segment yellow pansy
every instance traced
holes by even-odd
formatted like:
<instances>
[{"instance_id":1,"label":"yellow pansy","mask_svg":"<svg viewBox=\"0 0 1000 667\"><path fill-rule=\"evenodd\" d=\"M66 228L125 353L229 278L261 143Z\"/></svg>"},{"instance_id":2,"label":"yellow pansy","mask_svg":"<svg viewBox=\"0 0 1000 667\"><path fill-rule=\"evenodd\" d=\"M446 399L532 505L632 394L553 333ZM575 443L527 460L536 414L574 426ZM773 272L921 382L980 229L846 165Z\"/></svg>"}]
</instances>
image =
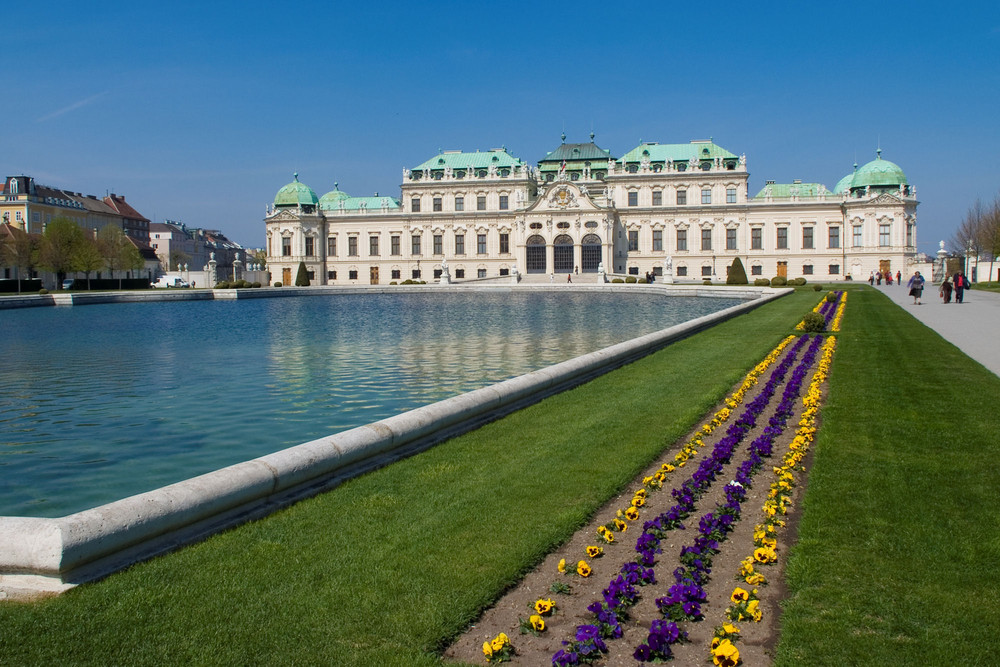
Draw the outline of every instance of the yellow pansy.
<instances>
[{"instance_id":1,"label":"yellow pansy","mask_svg":"<svg viewBox=\"0 0 1000 667\"><path fill-rule=\"evenodd\" d=\"M588 577L592 571L589 565L586 561L580 560L577 565L577 572L580 576L584 577Z\"/></svg>"},{"instance_id":2,"label":"yellow pansy","mask_svg":"<svg viewBox=\"0 0 1000 667\"><path fill-rule=\"evenodd\" d=\"M533 629L536 631L541 632L545 630L545 623L543 618L539 615L531 615L529 619Z\"/></svg>"}]
</instances>

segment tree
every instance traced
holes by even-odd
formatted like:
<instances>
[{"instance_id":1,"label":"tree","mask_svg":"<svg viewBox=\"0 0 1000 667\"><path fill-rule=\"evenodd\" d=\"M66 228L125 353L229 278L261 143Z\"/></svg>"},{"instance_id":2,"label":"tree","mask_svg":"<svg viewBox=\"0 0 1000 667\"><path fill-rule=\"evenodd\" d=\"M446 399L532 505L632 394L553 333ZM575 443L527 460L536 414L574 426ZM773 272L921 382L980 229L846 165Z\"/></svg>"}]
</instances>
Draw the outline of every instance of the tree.
<instances>
[{"instance_id":1,"label":"tree","mask_svg":"<svg viewBox=\"0 0 1000 667\"><path fill-rule=\"evenodd\" d=\"M85 236L83 230L74 222L60 215L47 224L42 236L39 251L39 265L57 275L57 282L61 285L67 273L77 270L74 263L76 248L84 242Z\"/></svg>"},{"instance_id":2,"label":"tree","mask_svg":"<svg viewBox=\"0 0 1000 667\"><path fill-rule=\"evenodd\" d=\"M21 269L26 269L30 280L32 270L36 266L38 251L38 243L37 238L22 230L10 227L11 235L0 249L3 257L3 262L15 268L19 294L21 290Z\"/></svg>"},{"instance_id":3,"label":"tree","mask_svg":"<svg viewBox=\"0 0 1000 667\"><path fill-rule=\"evenodd\" d=\"M309 286L310 282L307 270L304 262L300 262L297 272L295 282L295 286Z\"/></svg>"},{"instance_id":4,"label":"tree","mask_svg":"<svg viewBox=\"0 0 1000 667\"><path fill-rule=\"evenodd\" d=\"M179 249L172 249L168 259L168 265L167 270L180 270L182 264L189 264L191 259L190 255Z\"/></svg>"},{"instance_id":5,"label":"tree","mask_svg":"<svg viewBox=\"0 0 1000 667\"><path fill-rule=\"evenodd\" d=\"M90 290L90 274L95 271L99 271L104 265L105 261L97 242L93 239L85 236L83 240L76 248L74 254L74 264L77 271L84 272L87 280L87 289Z\"/></svg>"},{"instance_id":6,"label":"tree","mask_svg":"<svg viewBox=\"0 0 1000 667\"><path fill-rule=\"evenodd\" d=\"M253 261L260 266L260 270L266 270L266 258L267 256L265 250L258 250L253 253Z\"/></svg>"},{"instance_id":7,"label":"tree","mask_svg":"<svg viewBox=\"0 0 1000 667\"><path fill-rule=\"evenodd\" d=\"M108 225L98 230L98 246L105 263L114 278L115 270L122 271L132 267L134 260L130 253L138 254L138 252L125 235L122 229L113 225ZM121 288L121 275L119 275L119 288Z\"/></svg>"},{"instance_id":8,"label":"tree","mask_svg":"<svg viewBox=\"0 0 1000 667\"><path fill-rule=\"evenodd\" d=\"M726 284L731 285L748 285L748 279L743 265L739 257L735 257L733 261L727 277Z\"/></svg>"}]
</instances>

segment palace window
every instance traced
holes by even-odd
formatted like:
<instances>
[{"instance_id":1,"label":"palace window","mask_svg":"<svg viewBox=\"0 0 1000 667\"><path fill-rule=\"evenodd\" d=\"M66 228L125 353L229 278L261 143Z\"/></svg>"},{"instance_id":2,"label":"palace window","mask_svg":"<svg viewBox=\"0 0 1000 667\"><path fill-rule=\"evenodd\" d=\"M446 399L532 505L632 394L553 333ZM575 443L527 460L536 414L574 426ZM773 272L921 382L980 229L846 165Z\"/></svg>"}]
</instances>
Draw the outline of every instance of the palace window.
<instances>
[{"instance_id":1,"label":"palace window","mask_svg":"<svg viewBox=\"0 0 1000 667\"><path fill-rule=\"evenodd\" d=\"M809 264L806 264L802 266L802 271L803 275L813 275L813 265Z\"/></svg>"},{"instance_id":2,"label":"palace window","mask_svg":"<svg viewBox=\"0 0 1000 667\"><path fill-rule=\"evenodd\" d=\"M477 234L477 254L484 255L487 251L487 234Z\"/></svg>"},{"instance_id":3,"label":"palace window","mask_svg":"<svg viewBox=\"0 0 1000 667\"><path fill-rule=\"evenodd\" d=\"M663 234L662 230L653 230L652 239L653 251L663 251Z\"/></svg>"},{"instance_id":4,"label":"palace window","mask_svg":"<svg viewBox=\"0 0 1000 667\"><path fill-rule=\"evenodd\" d=\"M314 256L315 243L313 237L305 237L305 255L309 257Z\"/></svg>"},{"instance_id":5,"label":"palace window","mask_svg":"<svg viewBox=\"0 0 1000 667\"><path fill-rule=\"evenodd\" d=\"M454 240L455 242L455 255L465 255L465 234L456 232Z\"/></svg>"},{"instance_id":6,"label":"palace window","mask_svg":"<svg viewBox=\"0 0 1000 667\"><path fill-rule=\"evenodd\" d=\"M828 247L831 249L836 249L840 248L840 227L834 226L828 228Z\"/></svg>"},{"instance_id":7,"label":"palace window","mask_svg":"<svg viewBox=\"0 0 1000 667\"><path fill-rule=\"evenodd\" d=\"M455 272L455 277L458 279L464 279L465 277L465 270L463 269L456 269Z\"/></svg>"},{"instance_id":8,"label":"palace window","mask_svg":"<svg viewBox=\"0 0 1000 667\"><path fill-rule=\"evenodd\" d=\"M486 278L487 276L487 270L484 268L479 268L481 269L477 269L477 277L480 278Z\"/></svg>"},{"instance_id":9,"label":"palace window","mask_svg":"<svg viewBox=\"0 0 1000 667\"><path fill-rule=\"evenodd\" d=\"M397 269L392 269L391 272L391 279L394 280L399 280L401 277L401 270Z\"/></svg>"},{"instance_id":10,"label":"palace window","mask_svg":"<svg viewBox=\"0 0 1000 667\"><path fill-rule=\"evenodd\" d=\"M329 237L327 247L327 255L332 257L337 255L337 241L336 237Z\"/></svg>"},{"instance_id":11,"label":"palace window","mask_svg":"<svg viewBox=\"0 0 1000 667\"><path fill-rule=\"evenodd\" d=\"M336 271L329 271L328 270L327 275L328 280L335 280L336 278Z\"/></svg>"},{"instance_id":12,"label":"palace window","mask_svg":"<svg viewBox=\"0 0 1000 667\"><path fill-rule=\"evenodd\" d=\"M862 233L863 225L853 225L853 234L852 245L855 247L862 247L863 243Z\"/></svg>"},{"instance_id":13,"label":"palace window","mask_svg":"<svg viewBox=\"0 0 1000 667\"><path fill-rule=\"evenodd\" d=\"M677 251L687 251L687 229L677 229Z\"/></svg>"},{"instance_id":14,"label":"palace window","mask_svg":"<svg viewBox=\"0 0 1000 667\"><path fill-rule=\"evenodd\" d=\"M349 270L349 279L352 280L357 280L358 278L358 271L356 270Z\"/></svg>"},{"instance_id":15,"label":"palace window","mask_svg":"<svg viewBox=\"0 0 1000 667\"><path fill-rule=\"evenodd\" d=\"M787 227L778 227L776 231L776 249L788 249L788 231Z\"/></svg>"},{"instance_id":16,"label":"palace window","mask_svg":"<svg viewBox=\"0 0 1000 667\"><path fill-rule=\"evenodd\" d=\"M464 211L464 196L455 196L455 211Z\"/></svg>"},{"instance_id":17,"label":"palace window","mask_svg":"<svg viewBox=\"0 0 1000 667\"><path fill-rule=\"evenodd\" d=\"M737 250L737 230L734 228L727 228L726 233L726 246L727 250Z\"/></svg>"},{"instance_id":18,"label":"palace window","mask_svg":"<svg viewBox=\"0 0 1000 667\"><path fill-rule=\"evenodd\" d=\"M711 189L707 188L703 188L701 194L701 204L711 204L712 202Z\"/></svg>"},{"instance_id":19,"label":"palace window","mask_svg":"<svg viewBox=\"0 0 1000 667\"><path fill-rule=\"evenodd\" d=\"M753 227L751 230L751 249L756 250L761 250L763 246L762 245L762 227Z\"/></svg>"},{"instance_id":20,"label":"palace window","mask_svg":"<svg viewBox=\"0 0 1000 667\"><path fill-rule=\"evenodd\" d=\"M706 228L701 230L701 250L705 251L712 249L712 238L711 229Z\"/></svg>"},{"instance_id":21,"label":"palace window","mask_svg":"<svg viewBox=\"0 0 1000 667\"><path fill-rule=\"evenodd\" d=\"M509 233L500 233L499 237L500 251L501 254L509 254L510 250L509 245Z\"/></svg>"},{"instance_id":22,"label":"palace window","mask_svg":"<svg viewBox=\"0 0 1000 667\"><path fill-rule=\"evenodd\" d=\"M508 210L509 195L499 195L499 210Z\"/></svg>"},{"instance_id":23,"label":"palace window","mask_svg":"<svg viewBox=\"0 0 1000 667\"><path fill-rule=\"evenodd\" d=\"M652 192L652 206L662 206L662 191L656 190Z\"/></svg>"},{"instance_id":24,"label":"palace window","mask_svg":"<svg viewBox=\"0 0 1000 667\"><path fill-rule=\"evenodd\" d=\"M486 210L486 195L478 195L477 198L477 210L482 211Z\"/></svg>"},{"instance_id":25,"label":"palace window","mask_svg":"<svg viewBox=\"0 0 1000 667\"><path fill-rule=\"evenodd\" d=\"M420 279L421 275L421 273L420 269L413 269L411 272L411 278L415 280L416 280Z\"/></svg>"},{"instance_id":26,"label":"palace window","mask_svg":"<svg viewBox=\"0 0 1000 667\"><path fill-rule=\"evenodd\" d=\"M398 235L393 235L390 237L391 247L391 255L397 256L401 255L401 237Z\"/></svg>"},{"instance_id":27,"label":"palace window","mask_svg":"<svg viewBox=\"0 0 1000 667\"><path fill-rule=\"evenodd\" d=\"M838 264L832 264L828 266L829 270L829 274L832 275L838 275L840 272L840 265Z\"/></svg>"},{"instance_id":28,"label":"palace window","mask_svg":"<svg viewBox=\"0 0 1000 667\"><path fill-rule=\"evenodd\" d=\"M411 212L420 212L420 200L417 196L411 199Z\"/></svg>"},{"instance_id":29,"label":"palace window","mask_svg":"<svg viewBox=\"0 0 1000 667\"><path fill-rule=\"evenodd\" d=\"M638 230L628 230L628 251L633 252L638 251L639 247L638 238Z\"/></svg>"},{"instance_id":30,"label":"palace window","mask_svg":"<svg viewBox=\"0 0 1000 667\"><path fill-rule=\"evenodd\" d=\"M687 267L685 266L678 266L676 270L676 275L679 277L686 277L687 275Z\"/></svg>"},{"instance_id":31,"label":"palace window","mask_svg":"<svg viewBox=\"0 0 1000 667\"><path fill-rule=\"evenodd\" d=\"M737 193L735 187L727 187L726 194L726 200L727 204L733 204L737 203Z\"/></svg>"},{"instance_id":32,"label":"palace window","mask_svg":"<svg viewBox=\"0 0 1000 667\"><path fill-rule=\"evenodd\" d=\"M678 206L687 205L687 194L686 190L678 190L676 195L677 197L677 202L676 202Z\"/></svg>"},{"instance_id":33,"label":"palace window","mask_svg":"<svg viewBox=\"0 0 1000 667\"><path fill-rule=\"evenodd\" d=\"M433 247L433 255L443 255L443 235L439 234L434 234L432 239Z\"/></svg>"},{"instance_id":34,"label":"palace window","mask_svg":"<svg viewBox=\"0 0 1000 667\"><path fill-rule=\"evenodd\" d=\"M638 205L638 191L629 191L627 194L627 206L634 207Z\"/></svg>"},{"instance_id":35,"label":"palace window","mask_svg":"<svg viewBox=\"0 0 1000 667\"><path fill-rule=\"evenodd\" d=\"M411 254L415 256L421 256L421 235L411 235Z\"/></svg>"},{"instance_id":36,"label":"palace window","mask_svg":"<svg viewBox=\"0 0 1000 667\"><path fill-rule=\"evenodd\" d=\"M814 249L814 240L813 227L809 226L807 227L803 227L802 232L802 249Z\"/></svg>"},{"instance_id":37,"label":"palace window","mask_svg":"<svg viewBox=\"0 0 1000 667\"><path fill-rule=\"evenodd\" d=\"M358 256L358 238L355 236L350 236L348 239L348 256Z\"/></svg>"},{"instance_id":38,"label":"palace window","mask_svg":"<svg viewBox=\"0 0 1000 667\"><path fill-rule=\"evenodd\" d=\"M369 237L369 256L379 256L379 237L374 235Z\"/></svg>"},{"instance_id":39,"label":"palace window","mask_svg":"<svg viewBox=\"0 0 1000 667\"><path fill-rule=\"evenodd\" d=\"M282 237L281 242L281 252L282 256L291 256L291 239L288 237Z\"/></svg>"},{"instance_id":40,"label":"palace window","mask_svg":"<svg viewBox=\"0 0 1000 667\"><path fill-rule=\"evenodd\" d=\"M914 245L913 240L913 228L914 228L913 224L907 224L906 229L906 246L911 247Z\"/></svg>"},{"instance_id":41,"label":"palace window","mask_svg":"<svg viewBox=\"0 0 1000 667\"><path fill-rule=\"evenodd\" d=\"M701 266L701 273L702 277L709 278L712 276L712 266Z\"/></svg>"},{"instance_id":42,"label":"palace window","mask_svg":"<svg viewBox=\"0 0 1000 667\"><path fill-rule=\"evenodd\" d=\"M438 212L442 211L442 197L434 197L432 201L432 205L433 211Z\"/></svg>"},{"instance_id":43,"label":"palace window","mask_svg":"<svg viewBox=\"0 0 1000 667\"><path fill-rule=\"evenodd\" d=\"M762 275L762 266L760 265L755 265L751 267L751 275L755 275L757 276Z\"/></svg>"},{"instance_id":44,"label":"palace window","mask_svg":"<svg viewBox=\"0 0 1000 667\"><path fill-rule=\"evenodd\" d=\"M888 247L890 244L890 224L879 224L879 245L882 247Z\"/></svg>"}]
</instances>

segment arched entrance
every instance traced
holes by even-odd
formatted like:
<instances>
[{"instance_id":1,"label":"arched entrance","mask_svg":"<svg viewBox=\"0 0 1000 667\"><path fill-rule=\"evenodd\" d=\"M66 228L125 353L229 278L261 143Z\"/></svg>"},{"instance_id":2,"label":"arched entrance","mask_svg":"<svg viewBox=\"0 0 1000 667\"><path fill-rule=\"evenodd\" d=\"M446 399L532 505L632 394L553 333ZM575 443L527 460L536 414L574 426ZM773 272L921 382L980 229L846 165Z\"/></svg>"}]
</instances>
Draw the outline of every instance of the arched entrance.
<instances>
[{"instance_id":1,"label":"arched entrance","mask_svg":"<svg viewBox=\"0 0 1000 667\"><path fill-rule=\"evenodd\" d=\"M526 240L526 273L531 274L542 274L546 273L546 246L544 238L539 235L533 235Z\"/></svg>"},{"instance_id":2,"label":"arched entrance","mask_svg":"<svg viewBox=\"0 0 1000 667\"><path fill-rule=\"evenodd\" d=\"M563 234L556 237L553 242L554 250L554 273L572 273L574 269L574 248L572 238L568 235Z\"/></svg>"},{"instance_id":3,"label":"arched entrance","mask_svg":"<svg viewBox=\"0 0 1000 667\"><path fill-rule=\"evenodd\" d=\"M582 253L581 264L581 271L586 273L589 272L597 272L602 259L602 246L600 237L595 234L588 234L583 237L581 244Z\"/></svg>"}]
</instances>

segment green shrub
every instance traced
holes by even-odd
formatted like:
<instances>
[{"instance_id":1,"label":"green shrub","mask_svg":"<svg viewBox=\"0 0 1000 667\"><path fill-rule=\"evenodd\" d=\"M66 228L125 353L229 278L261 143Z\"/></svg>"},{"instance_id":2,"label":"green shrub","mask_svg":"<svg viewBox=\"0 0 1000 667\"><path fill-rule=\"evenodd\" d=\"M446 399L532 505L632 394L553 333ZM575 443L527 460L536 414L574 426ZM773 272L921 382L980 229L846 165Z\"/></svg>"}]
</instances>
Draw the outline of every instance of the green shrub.
<instances>
[{"instance_id":1,"label":"green shrub","mask_svg":"<svg viewBox=\"0 0 1000 667\"><path fill-rule=\"evenodd\" d=\"M230 284L226 281L218 281L214 287L216 289L228 289Z\"/></svg>"},{"instance_id":2,"label":"green shrub","mask_svg":"<svg viewBox=\"0 0 1000 667\"><path fill-rule=\"evenodd\" d=\"M310 286L310 281L308 276L308 272L304 263L304 261L300 261L297 272L295 282L295 286Z\"/></svg>"},{"instance_id":3,"label":"green shrub","mask_svg":"<svg viewBox=\"0 0 1000 667\"><path fill-rule=\"evenodd\" d=\"M261 288L262 286L260 282L258 281L254 281L252 284L252 288Z\"/></svg>"},{"instance_id":4,"label":"green shrub","mask_svg":"<svg viewBox=\"0 0 1000 667\"><path fill-rule=\"evenodd\" d=\"M825 300L832 303L837 301L837 296L835 292L832 291L827 293Z\"/></svg>"},{"instance_id":5,"label":"green shrub","mask_svg":"<svg viewBox=\"0 0 1000 667\"><path fill-rule=\"evenodd\" d=\"M391 286L396 286L398 284L397 281L392 281L388 284Z\"/></svg>"},{"instance_id":6,"label":"green shrub","mask_svg":"<svg viewBox=\"0 0 1000 667\"><path fill-rule=\"evenodd\" d=\"M625 281L623 279L619 278L615 278L610 282L615 283L624 283Z\"/></svg>"},{"instance_id":7,"label":"green shrub","mask_svg":"<svg viewBox=\"0 0 1000 667\"><path fill-rule=\"evenodd\" d=\"M817 291L821 291L823 289L821 285L813 285L813 290L819 292Z\"/></svg>"},{"instance_id":8,"label":"green shrub","mask_svg":"<svg viewBox=\"0 0 1000 667\"><path fill-rule=\"evenodd\" d=\"M648 281L644 278L639 278L637 281L637 283L642 284L647 284Z\"/></svg>"},{"instance_id":9,"label":"green shrub","mask_svg":"<svg viewBox=\"0 0 1000 667\"><path fill-rule=\"evenodd\" d=\"M780 276L776 276L770 280L770 285L773 287L779 287L787 285L787 278Z\"/></svg>"},{"instance_id":10,"label":"green shrub","mask_svg":"<svg viewBox=\"0 0 1000 667\"><path fill-rule=\"evenodd\" d=\"M712 285L712 281L710 279L707 279L703 280L703 285Z\"/></svg>"},{"instance_id":11,"label":"green shrub","mask_svg":"<svg viewBox=\"0 0 1000 667\"><path fill-rule=\"evenodd\" d=\"M45 295L49 294L49 291L45 288L41 288L38 292L39 295Z\"/></svg>"},{"instance_id":12,"label":"green shrub","mask_svg":"<svg viewBox=\"0 0 1000 667\"><path fill-rule=\"evenodd\" d=\"M282 282L278 281L277 281L273 283L274 288L275 287L282 287Z\"/></svg>"},{"instance_id":13,"label":"green shrub","mask_svg":"<svg viewBox=\"0 0 1000 667\"><path fill-rule=\"evenodd\" d=\"M754 280L754 285L759 287L770 286L772 282L768 279L764 278L758 278Z\"/></svg>"},{"instance_id":14,"label":"green shrub","mask_svg":"<svg viewBox=\"0 0 1000 667\"><path fill-rule=\"evenodd\" d=\"M789 285L798 286L803 286L807 284L807 280L803 277L799 277L787 282Z\"/></svg>"},{"instance_id":15,"label":"green shrub","mask_svg":"<svg viewBox=\"0 0 1000 667\"><path fill-rule=\"evenodd\" d=\"M743 264L739 257L733 259L726 281L726 285L748 285L748 279Z\"/></svg>"},{"instance_id":16,"label":"green shrub","mask_svg":"<svg viewBox=\"0 0 1000 667\"><path fill-rule=\"evenodd\" d=\"M625 280L626 283L633 284L637 282L637 278L634 276L627 276Z\"/></svg>"},{"instance_id":17,"label":"green shrub","mask_svg":"<svg viewBox=\"0 0 1000 667\"><path fill-rule=\"evenodd\" d=\"M803 330L808 333L822 332L825 328L825 317L817 312L809 312L803 319Z\"/></svg>"}]
</instances>

